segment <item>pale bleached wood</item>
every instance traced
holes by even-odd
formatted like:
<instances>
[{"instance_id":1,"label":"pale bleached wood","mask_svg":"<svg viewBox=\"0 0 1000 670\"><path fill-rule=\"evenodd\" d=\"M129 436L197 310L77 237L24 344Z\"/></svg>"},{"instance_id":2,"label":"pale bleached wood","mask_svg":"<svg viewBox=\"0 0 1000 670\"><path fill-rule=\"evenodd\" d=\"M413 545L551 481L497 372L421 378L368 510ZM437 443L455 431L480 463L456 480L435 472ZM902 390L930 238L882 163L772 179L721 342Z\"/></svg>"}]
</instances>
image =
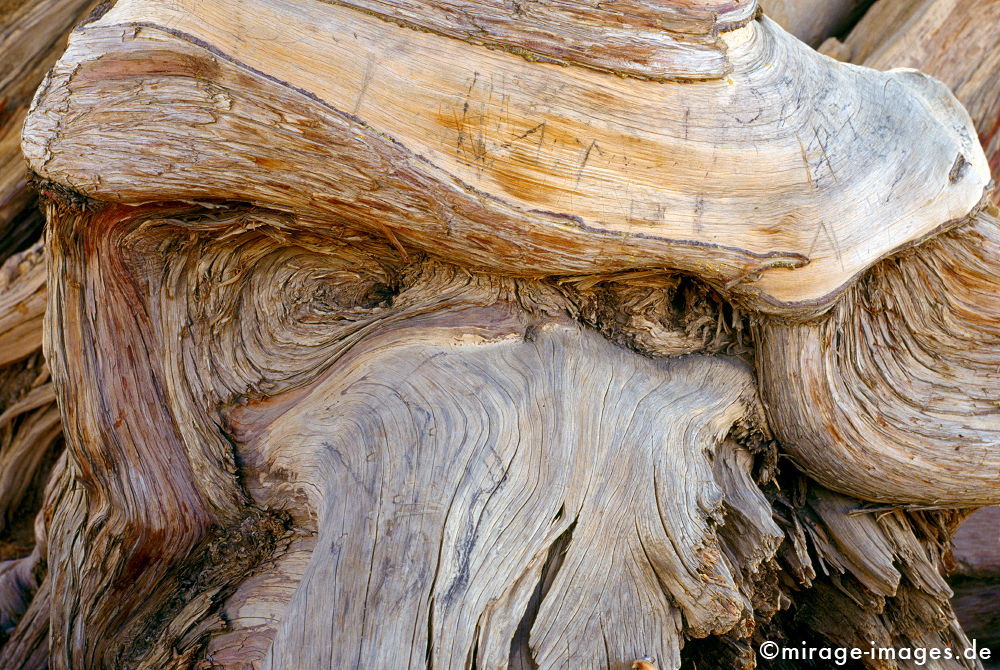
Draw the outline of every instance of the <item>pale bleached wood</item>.
<instances>
[{"instance_id":1,"label":"pale bleached wood","mask_svg":"<svg viewBox=\"0 0 1000 670\"><path fill-rule=\"evenodd\" d=\"M694 80L719 78L732 71L727 45L719 34L738 28L753 19L757 9L757 0L690 0L669 3L646 0L615 4L594 1L571 3L536 0L528 2L445 0L439 2L390 0L348 0L342 3L400 25L441 34L479 45L505 50L529 60L568 65L578 65L644 79L661 80Z\"/></svg>"},{"instance_id":2,"label":"pale bleached wood","mask_svg":"<svg viewBox=\"0 0 1000 670\"><path fill-rule=\"evenodd\" d=\"M598 336L562 326L536 327L526 343L524 321L470 331L429 319L425 325L370 338L354 349L284 415L270 419L265 430L244 427L254 416L253 404L240 411L234 431L264 475L263 503L278 507L289 493L306 496L305 509L316 509L317 548L278 630L265 668L377 666L413 667L431 650L432 667L464 667L473 656L481 667L507 667L513 638L553 543L568 532L562 565L535 616L529 644L539 667L624 668L635 659L649 654L676 668L683 632L697 636L728 631L750 612L711 527L722 497L705 454L747 410L738 396L753 389L745 370L714 358L656 365L614 348ZM753 547L769 560L780 537L772 522L772 544ZM334 593L333 616L316 592ZM757 492L757 505L766 520L766 500Z\"/></svg>"},{"instance_id":3,"label":"pale bleached wood","mask_svg":"<svg viewBox=\"0 0 1000 670\"><path fill-rule=\"evenodd\" d=\"M308 602L324 610L327 606L309 594L327 589L314 583L326 573L329 537L341 535L334 523L364 523L369 513L345 516L325 509L332 504L358 505L359 497L337 493L354 486L367 486L352 464L319 468L314 461L330 450L313 455L312 420L290 431L303 439L287 441L273 435L285 412L327 414L346 423L319 429L325 443L339 435L354 445L357 441L346 428L356 422L342 410L330 412L316 385L350 401L357 385L360 403L380 388L395 389L385 399L371 398L371 410L356 409L358 421L380 418L387 426L373 437L386 440L381 468L399 474L410 504L385 500L388 529L401 528L411 521L432 525L423 531L454 526L477 508L456 500L450 506L436 499L454 487L463 490L491 489L504 470L480 472L476 463L508 460L501 450L511 450L503 496L496 494L497 506L513 495L533 502L501 526L514 535L500 537L512 555L504 556L500 541L476 540L479 588L497 590L499 612L482 619L481 659L507 657L551 545L573 521L572 497L587 486L574 480L591 472L601 440L621 440L615 429L603 428L591 438L575 437L603 412L609 422L616 410L599 406L627 392L657 366L572 326L553 344L540 326L573 306L555 287L465 274L443 267L429 266L397 281L372 253L392 257L389 249L370 246L369 250L281 232L288 220L246 215L199 222L178 217L149 221L140 231L153 239L188 238L166 265L158 331L168 333L186 323L180 341L168 334L169 354L174 402L189 396L235 406L228 430L240 449L240 461L254 476L246 485L261 507L286 508L305 533L318 533L315 556L283 558L273 575L248 584L225 606L239 626L210 645L214 655L236 663L260 658L261 650L274 649L275 663L295 664L340 663L357 647L347 639L352 626L364 626L356 607L371 611L370 623L388 617L374 613L381 599L365 608L362 590L373 567L346 563L326 579L336 585L348 610L332 614L345 637L318 637L330 619L308 609ZM673 592L687 608L691 632L705 634L715 626L724 630L747 605L756 567L773 553L778 539L764 500L740 471L749 465L745 459L718 475L733 493L729 504L746 533L733 535L730 568L721 568L730 589L743 594L720 612L683 594L697 590L682 576ZM454 595L435 617L435 639L410 639L415 621L393 612L408 641L366 629L365 663L413 664L394 655L421 658L428 643L443 656L434 662L450 667L465 659L474 641L451 638L470 633L467 622L481 613L458 613L452 608L486 606L474 594ZM389 558L395 550L408 552L397 577L407 580L434 573L432 559L444 550L441 570L461 569L461 544L448 533L441 539L431 533L420 543L390 538L374 545ZM588 565L583 556L603 551L627 570L635 556L618 557L630 538L608 544L599 519L593 518L574 535L576 561ZM566 621L579 663L600 663L603 652L584 644L588 623ZM633 625L606 624L609 637L640 626L656 631L656 611L629 609L620 615L636 618ZM428 418L425 448L433 451L417 457L409 435L407 412ZM678 632L642 638L673 665L680 647ZM337 545L345 557L369 551L370 534L353 532ZM624 469L615 479L626 483L639 476L624 447L603 470ZM615 393L597 376L631 364L648 371L617 377ZM438 396L431 378L445 375L450 386L469 384L478 390ZM397 587L412 595L413 584L393 586L395 577L379 573L371 578L391 594ZM657 597L660 613L676 629L678 613ZM295 637L306 626L316 626L315 643L303 645ZM345 445L337 450L349 461L370 451ZM406 287L386 305L384 295L400 280ZM513 304L529 311L540 325L511 313ZM397 607L420 604L399 593L391 598ZM620 649L616 664L631 660L638 650ZM405 387L415 395L400 406L394 396ZM286 610L279 602L293 596L305 603ZM546 653L566 661L561 641ZM272 623L254 621L254 612L270 611ZM636 573L651 587L656 584L647 568ZM232 229L220 240L213 239L220 224ZM697 487L706 487L710 471L703 469ZM635 430L652 430L648 420L636 421ZM699 622L699 618L731 617L718 623ZM681 551L660 560L688 560ZM550 614L551 625L564 625L561 615ZM578 466L570 466L560 454L572 454ZM578 402L565 390L580 386ZM698 537L703 531L689 529L678 533ZM420 632L429 628L425 618L415 625ZM183 235L184 230L200 232L201 239ZM560 508L565 508L561 519L549 527ZM433 587L439 599L447 583ZM566 366L585 366L576 376ZM676 489L682 481L655 486ZM672 570L682 575L698 572L693 569ZM490 560L504 560L494 571ZM419 607L411 616L428 616ZM671 375L677 385L685 375ZM540 365L554 369L542 375ZM338 470L348 478L339 484ZM601 545L584 552L596 540Z\"/></svg>"},{"instance_id":4,"label":"pale bleached wood","mask_svg":"<svg viewBox=\"0 0 1000 670\"><path fill-rule=\"evenodd\" d=\"M569 320L577 302L564 286L477 274L425 261L400 268L390 245L369 240L331 240L297 227L290 217L266 213L107 206L53 219L59 298L51 303L63 347L82 347L67 363L95 367L68 374L54 361L63 392L97 399L65 404L78 494L114 499L115 516L89 532L85 497L55 505L50 541L51 625L78 642L70 646L53 637L55 667L94 664L96 659L151 668L189 667L205 648L230 665L341 667L344 654L389 655L384 664L424 664L428 638L438 667L468 667L474 640L478 661L504 663L528 613L526 648L555 668L576 653L582 666L604 667L606 638L621 668L656 647L661 668L677 668L682 634L712 633L745 650L758 627L789 605L832 642L848 641L838 616L862 622L856 633L892 645L965 645L935 574L937 540L918 536L912 521L850 516L860 503L846 499L802 513L798 581L769 591L760 583L776 573L769 557L781 538L748 471L753 460L725 438L732 433L759 451L767 443L758 419L733 432L732 421L756 416L739 396L754 391L748 367L730 358L697 356L653 361L616 346ZM162 543L134 491L111 478L142 479L151 490L189 485L203 496L240 495L225 450L236 449L248 498L258 507L286 510L293 535L276 541L257 512L201 507L232 531L196 534L195 550L179 551L177 536L125 584L108 579L135 564L137 553L100 549L146 543L138 557ZM122 365L122 354L141 346L155 353L135 372ZM604 565L621 578L634 566L647 567L620 581L581 577ZM85 308L133 296L140 285L144 296L105 313ZM144 378L143 413L116 411L138 403L128 389ZM99 253L101 261L78 266L75 243ZM128 637L105 634L109 615L132 631ZM189 507L199 501L170 492L158 501ZM160 415L156 441L147 441L141 424ZM575 456L571 459L542 458L546 444ZM432 612L434 626L401 627ZM92 327L116 335L74 339ZM108 369L118 384L88 382ZM713 461L689 443L715 445ZM696 551L660 546L666 536ZM528 607L542 582L538 614ZM178 478L185 462L198 479ZM498 541L465 542L472 532ZM361 545L338 538L346 527ZM111 589L112 602L88 595ZM457 480L454 502L443 482ZM153 456L173 465L158 473ZM515 540L534 531L536 544ZM341 563L330 561L335 540ZM170 574L210 576L175 580ZM444 458L458 452L460 466ZM561 535L576 514L572 533Z\"/></svg>"},{"instance_id":5,"label":"pale bleached wood","mask_svg":"<svg viewBox=\"0 0 1000 670\"><path fill-rule=\"evenodd\" d=\"M838 65L802 45L765 18L721 35L734 69L729 77L690 84L639 81L576 67L557 67L403 27L342 6L258 1L235 13L227 4L127 0L80 30L47 83L26 126L24 149L35 172L93 197L133 204L163 199L240 199L287 211L322 228L347 224L463 264L515 274L574 274L663 267L694 273L757 310L806 315L824 310L855 276L880 257L962 220L982 198L989 171L965 114L945 88L915 72L881 73ZM68 106L81 112L70 118L59 112Z\"/></svg>"},{"instance_id":6,"label":"pale bleached wood","mask_svg":"<svg viewBox=\"0 0 1000 670\"><path fill-rule=\"evenodd\" d=\"M793 42L766 19L719 36L734 64L732 82L658 83L535 62L318 4L248 3L238 6L124 2L80 31L73 50L41 93L29 134L48 202L53 376L67 421L66 482L39 518L40 557L0 570L1 608L15 628L0 661L56 667L344 667L354 658L384 667L497 667L628 667L638 657L656 653L660 668L678 668L686 636L727 647L697 668L750 668L755 637L803 626L827 642L961 648L968 643L955 623L939 573L949 512L856 514L861 502L801 484L799 497L771 482L776 457L746 363L722 355L755 356L744 318L768 310L800 318L828 308L836 289L805 306L768 304L753 270L797 260L785 244L803 231L785 218L804 183L819 204L864 210L857 227L892 238L885 250L859 250L858 272L886 253L922 238L882 228L908 215L903 197L928 198L923 224L955 225L932 212L970 212L983 188L982 166L944 155L970 139L963 115L940 87L912 73L884 75L833 65ZM615 189L632 180L678 190L689 235L683 244L641 237L653 220L626 216ZM557 133L568 116L616 126L605 135L632 142L641 123L673 139L642 152L651 176L612 162L607 145ZM521 190L517 207L453 179L458 170L481 186L526 158L504 142L534 128L540 159L508 186ZM951 264L955 293L991 310L981 258L964 243L925 262ZM854 92L871 132L823 165L823 134L846 128L845 92ZM588 198L600 231L528 207L570 193ZM830 318L856 313L857 298L883 277L885 261L856 287L849 272L828 280L847 291ZM490 96L523 94L520 120L491 134ZM722 180L711 192L683 192L678 156ZM692 245L717 234L770 237L757 251ZM888 171L925 177L895 189L880 171L882 139L902 144ZM890 300L919 302L935 284L890 279ZM425 129L400 99L449 103ZM787 141L777 158L748 159L748 148L776 135ZM816 146L773 129L807 116L795 129L816 131ZM736 126L760 107L773 124L745 134ZM793 291L815 289L802 274L770 267ZM481 65L525 77L489 89ZM698 194L729 217L698 221ZM338 112L309 97L313 85L335 93ZM91 162L87 173L64 170L74 150ZM993 331L978 326L973 340L991 356ZM685 268L711 284L662 273L662 267ZM792 185L778 178L785 163L804 169ZM885 204L851 200L853 182ZM544 126L526 123L538 105L548 106ZM769 198L762 214L744 207L754 197ZM881 97L894 81L905 103ZM417 157L395 143L430 147ZM450 169L427 168L444 154ZM893 467L888 482L912 475ZM770 508L788 513L776 527ZM526 280L525 274L577 275Z\"/></svg>"},{"instance_id":7,"label":"pale bleached wood","mask_svg":"<svg viewBox=\"0 0 1000 670\"><path fill-rule=\"evenodd\" d=\"M964 650L971 644L958 624L949 601L953 593L941 574L942 558L948 547L948 539L957 521L953 513L910 513L898 510L862 515L857 501L812 485L796 513L810 536L819 574L832 574L834 579L819 578L813 589L791 596L797 600L798 618L812 630L839 646L864 648L879 647L898 649L919 647ZM898 668L977 669L983 667L978 659L907 659L895 663L871 659L864 665L873 668Z\"/></svg>"},{"instance_id":8,"label":"pale bleached wood","mask_svg":"<svg viewBox=\"0 0 1000 670\"><path fill-rule=\"evenodd\" d=\"M945 83L970 113L994 175L1000 174L1000 51L997 47L996 27L1000 24L1000 4L991 0L879 0L851 32L838 52L838 58L880 69L899 67L917 68Z\"/></svg>"},{"instance_id":9,"label":"pale bleached wood","mask_svg":"<svg viewBox=\"0 0 1000 670\"><path fill-rule=\"evenodd\" d=\"M863 497L923 503L986 504L1000 500L1000 444L995 361L1000 361L1000 342L993 323L997 310L996 221L987 214L961 235L930 243L927 250L883 267L899 268L891 276L879 272L862 284L865 295L843 301L841 320L805 327L777 327L778 339L768 343L761 369L776 431L787 438L789 448L821 482ZM989 154L996 156L994 133L1000 118L994 29L1000 9L998 2L900 2L881 0L844 42L852 59L875 67L918 66L949 83L970 110ZM805 390L793 390L766 370L793 360L805 383ZM860 462L850 485L844 474ZM818 427L835 431L819 438ZM885 477L886 463L899 464L903 469L893 466ZM769 357L784 348L776 360ZM858 325L846 326L848 317Z\"/></svg>"},{"instance_id":10,"label":"pale bleached wood","mask_svg":"<svg viewBox=\"0 0 1000 670\"><path fill-rule=\"evenodd\" d=\"M969 226L941 236L919 248L880 263L848 293L828 317L806 324L763 323L758 341L758 371L772 429L798 464L825 486L868 500L921 504L984 505L1000 502L1000 321L1000 295L997 263L1000 258L1000 225L994 215L983 213Z\"/></svg>"},{"instance_id":11,"label":"pale bleached wood","mask_svg":"<svg viewBox=\"0 0 1000 670\"><path fill-rule=\"evenodd\" d=\"M70 462L89 499L111 499L109 516L95 526L80 506L59 505L49 543L53 629L70 631L54 638L51 659L58 667L113 662L152 667L197 657L204 637L227 627L211 608L242 571L270 554L266 544L248 559L242 543L257 537L260 515L240 506L233 461L247 469L246 494L258 508L286 510L299 534L316 534L311 559L280 563L273 586L246 587L228 606L239 612L255 606L244 597L290 598L278 624L260 631L251 616L230 627L229 639L242 634L250 659L273 634L263 667L339 667L354 660L403 667L422 664L429 643L435 667L466 667L472 653L487 667L504 667L553 544L566 534L562 566L532 616L528 643L540 666L624 667L648 653L677 668L683 636L752 630L756 577L781 542L765 499L746 472L752 461L726 438L737 423L749 444L759 439L761 415L749 366L736 359L699 356L656 362L621 348L570 319L574 302L553 284L495 278L428 263L410 268L389 285L392 251L378 244L352 246L285 229L291 219L270 214L204 218L150 208L103 207L79 215L74 229L102 260L81 266L65 229L54 229L51 308L53 368L67 416ZM201 503L200 514L232 529L238 561L183 513ZM122 351L157 350L155 366L130 371ZM715 531L729 509L745 530L730 544ZM123 319L87 307L117 300ZM110 374L116 385L89 384L93 374ZM186 583L188 564L210 575ZM130 637L106 635L108 626L127 626ZM118 477L146 482L145 491L118 483ZM134 568L156 546L158 561ZM213 648L245 662L220 640ZM155 424L158 446L142 441ZM92 598L94 590L115 592L115 598ZM230 234L212 241L225 221ZM158 491L155 511L145 500ZM140 402L143 412L121 411Z\"/></svg>"}]
</instances>

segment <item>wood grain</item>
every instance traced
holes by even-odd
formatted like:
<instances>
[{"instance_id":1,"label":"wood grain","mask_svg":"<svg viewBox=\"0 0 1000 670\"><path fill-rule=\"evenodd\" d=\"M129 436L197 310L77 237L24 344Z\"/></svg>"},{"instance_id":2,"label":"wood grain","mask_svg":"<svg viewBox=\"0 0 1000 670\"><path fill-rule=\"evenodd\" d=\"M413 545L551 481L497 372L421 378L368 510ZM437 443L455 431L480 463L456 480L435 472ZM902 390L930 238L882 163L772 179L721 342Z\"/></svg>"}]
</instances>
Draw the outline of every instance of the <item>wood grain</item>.
<instances>
[{"instance_id":1,"label":"wood grain","mask_svg":"<svg viewBox=\"0 0 1000 670\"><path fill-rule=\"evenodd\" d=\"M827 317L807 324L764 323L760 329L757 369L772 428L797 463L824 485L867 500L932 505L985 505L1000 502L1000 398L1000 297L997 262L1000 257L1000 225L994 215L983 213L969 226L941 236L923 246L878 264Z\"/></svg>"},{"instance_id":2,"label":"wood grain","mask_svg":"<svg viewBox=\"0 0 1000 670\"><path fill-rule=\"evenodd\" d=\"M908 67L917 68L945 83L969 112L989 161L994 177L1000 173L1000 56L998 52L995 27L1000 23L1000 4L989 0L925 0L917 2L906 0L879 0L846 38L838 57L874 68Z\"/></svg>"},{"instance_id":3,"label":"wood grain","mask_svg":"<svg viewBox=\"0 0 1000 670\"><path fill-rule=\"evenodd\" d=\"M128 0L78 31L27 122L23 147L35 172L96 198L134 204L165 199L242 200L293 213L317 227L356 227L470 267L521 275L578 274L665 267L695 274L755 310L802 316L823 311L858 273L882 256L963 220L982 198L989 173L965 113L942 85L913 72L881 73L838 65L808 49L764 18L722 35L735 70L726 78L689 84L644 82L573 67L561 68L399 26L344 7L312 3L305 23L302 5L260 1L239 12L211 4ZM237 19L246 12L258 17L251 26ZM58 111L68 106L81 112L70 119Z\"/></svg>"},{"instance_id":4,"label":"wood grain","mask_svg":"<svg viewBox=\"0 0 1000 670\"><path fill-rule=\"evenodd\" d=\"M68 51L44 83L28 118L24 145L47 205L48 289L22 280L0 287L0 298L37 321L39 300L47 298L52 381L39 369L29 392L4 405L0 433L15 422L44 443L53 433L52 393L60 400L68 447L48 483L31 554L0 564L0 667L271 668L630 668L634 663L751 670L759 641L801 635L832 645L967 647L940 573L960 512L940 507L980 504L997 499L997 270L1000 224L982 198L990 176L967 115L943 85L915 72L878 73L820 57L741 2L592 5L449 3L122 0L75 31ZM0 448L0 505L15 505L14 469L31 469L38 456L15 440ZM18 259L17 277L38 277L38 251ZM788 467L785 452L823 487Z\"/></svg>"},{"instance_id":5,"label":"wood grain","mask_svg":"<svg viewBox=\"0 0 1000 670\"><path fill-rule=\"evenodd\" d=\"M4 4L0 13L0 139L0 261L30 242L40 228L41 216L35 206L35 196L27 181L27 165L20 151L20 133L33 94L45 74L65 48L67 34L74 24L85 15L93 0L14 0Z\"/></svg>"}]
</instances>

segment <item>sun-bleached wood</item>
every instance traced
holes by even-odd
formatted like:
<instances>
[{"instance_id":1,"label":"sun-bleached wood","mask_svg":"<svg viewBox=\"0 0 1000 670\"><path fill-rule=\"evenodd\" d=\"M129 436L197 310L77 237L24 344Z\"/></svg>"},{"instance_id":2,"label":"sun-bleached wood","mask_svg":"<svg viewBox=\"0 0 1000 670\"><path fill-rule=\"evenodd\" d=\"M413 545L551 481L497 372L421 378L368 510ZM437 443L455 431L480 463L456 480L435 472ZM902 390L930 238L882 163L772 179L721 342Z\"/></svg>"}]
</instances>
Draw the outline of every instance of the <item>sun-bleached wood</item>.
<instances>
[{"instance_id":1,"label":"sun-bleached wood","mask_svg":"<svg viewBox=\"0 0 1000 670\"><path fill-rule=\"evenodd\" d=\"M997 225L994 211L900 259L879 264L836 309L841 316L804 326L784 325L766 326L759 369L774 428L801 464L828 486L868 499L925 504L992 504L1000 501L1000 409L995 361L1000 361L1000 341L993 325L998 308ZM879 0L845 40L846 57L876 68L918 67L947 82L970 111L980 137L994 163L998 152L1000 71L991 42L1000 4L993 2L903 2ZM785 366L790 363L799 373L804 386L788 386Z\"/></svg>"},{"instance_id":2,"label":"sun-bleached wood","mask_svg":"<svg viewBox=\"0 0 1000 670\"><path fill-rule=\"evenodd\" d=\"M237 411L232 426L243 457L260 475L250 490L263 506L290 508L316 536L316 548L284 613L263 668L382 666L459 668L476 658L478 667L507 668L522 621L547 565L550 571L526 641L538 667L626 668L634 659L652 655L668 667L678 666L683 633L699 637L727 632L753 613L738 570L753 570L773 556L781 537L765 499L739 464L725 481L736 494L729 498L713 473L712 458L721 464L736 459L735 445L722 443L734 422L757 410L748 367L718 358L690 358L653 364L571 324L535 324L515 317L459 309L366 337L280 414L281 396ZM737 545L723 550L713 528L722 519L724 498L758 523L753 557L742 555ZM335 609L316 593L332 593ZM558 550L560 567L549 566Z\"/></svg>"},{"instance_id":3,"label":"sun-bleached wood","mask_svg":"<svg viewBox=\"0 0 1000 670\"><path fill-rule=\"evenodd\" d=\"M985 185L980 158L948 152L973 140L964 114L938 86L914 73L880 74L833 63L806 50L766 20L707 26L704 3L667 3L663 15L690 17L688 46L666 42L659 63L599 61L608 54L557 54L566 65L549 63L557 41L520 51L518 29L543 30L554 5L510 25L477 4L491 31L471 31L430 4L405 21L394 3L365 3L366 12L318 3L123 3L79 29L70 52L40 92L27 134L49 218L49 352L67 430L67 452L52 474L31 555L0 565L0 667L342 667L356 661L376 667L627 667L655 654L658 666L751 670L761 637L804 630L833 645L965 648L939 568L960 512L901 510L897 497L875 507L818 486L778 459L779 449L799 455L807 440L777 444L758 401L751 363L766 371L765 398L819 367L851 398L871 382L945 384L899 352L842 349L869 364L862 380L833 356L788 364L782 342L826 329L853 343L872 327L919 344L983 390L941 389L952 412L993 406L992 262L974 236L994 215L973 212ZM783 275L787 291L816 290L806 270L840 239L808 217L825 207L856 211L858 234L885 234L886 248L856 248L856 270L821 277L838 287L805 304L776 301L760 287ZM825 428L834 448L854 449L862 462L841 464L845 489L863 485L872 448L897 449L904 430L879 424L874 447L837 443L846 419L837 415ZM688 210L614 218L621 184L669 195ZM927 307L927 296L944 292L980 311L963 333L955 333L954 303ZM932 459L955 441L958 420L920 445ZM593 14L563 42L577 50L607 16ZM815 428L815 420L774 414L783 437ZM757 249L713 247L712 235L759 236ZM922 481L904 461L888 468L889 488ZM885 261L878 258L951 227L957 230ZM882 414L905 425L908 403L889 402ZM673 225L693 234L668 240L645 231ZM581 221L530 208L543 201L559 204ZM686 84L666 80L664 65L689 67ZM954 340L963 334L979 349L964 361ZM829 308L829 317L803 324L762 316L810 317ZM863 141L849 142L849 121L867 123ZM901 304L914 313L912 329L892 317ZM988 488L974 477L948 495ZM793 255L807 239L811 263ZM829 406L830 388L809 391Z\"/></svg>"},{"instance_id":4,"label":"sun-bleached wood","mask_svg":"<svg viewBox=\"0 0 1000 670\"><path fill-rule=\"evenodd\" d=\"M763 323L758 341L758 373L772 428L798 464L822 484L864 499L900 503L979 505L1000 503L1000 292L1000 223L995 216L983 212L971 225L940 236L920 248L877 264L826 317L806 324Z\"/></svg>"},{"instance_id":5,"label":"sun-bleached wood","mask_svg":"<svg viewBox=\"0 0 1000 670\"><path fill-rule=\"evenodd\" d=\"M721 34L734 70L725 78L685 84L623 78L581 67L558 67L394 24L340 5L256 1L234 13L227 4L124 0L103 16L76 31L69 49L44 86L24 133L24 151L36 173L96 198L134 204L160 199L236 199L287 211L318 227L345 226L391 236L401 248L422 249L468 266L523 275L591 273L666 267L695 274L753 309L796 316L824 311L856 275L881 257L961 221L980 202L990 174L967 117L945 87L915 72L880 73L837 64L814 53L765 18ZM58 111L69 106L81 112L70 118Z\"/></svg>"},{"instance_id":6,"label":"sun-bleached wood","mask_svg":"<svg viewBox=\"0 0 1000 670\"><path fill-rule=\"evenodd\" d=\"M339 667L355 658L382 666L427 667L428 648L435 667L478 667L567 666L627 668L635 658L658 653L659 668L678 668L686 636L719 637L734 649L748 649L755 631L792 599L823 634L840 635L836 616L864 620L859 633L888 644L968 644L951 622L947 588L934 580L942 538L925 532L906 514L852 516L858 502L820 491L784 502L777 527L749 450L769 449L750 368L739 359L699 355L653 360L613 344L571 318L588 301L560 283L495 277L431 262L399 266L390 244L366 238L330 241L273 212L207 211L185 205L92 208L75 214L54 202L50 310L54 376L67 412L67 485L59 474L37 531L49 565L43 580L33 576L31 556L9 567L14 632L0 659L37 659L40 625L67 632L50 638L49 666L110 665L181 669L204 657L227 667ZM888 614L901 598L924 604L909 614ZM94 522L87 509L103 498L110 514ZM781 568L794 580L780 589L768 586ZM833 609L813 603L816 588L838 603ZM133 369L129 351L155 352ZM820 577L823 569L839 575L836 588ZM126 626L131 635L109 635L108 626ZM121 485L142 480L147 490Z\"/></svg>"},{"instance_id":7,"label":"sun-bleached wood","mask_svg":"<svg viewBox=\"0 0 1000 670\"><path fill-rule=\"evenodd\" d=\"M695 80L720 78L732 71L727 44L720 34L740 27L753 19L757 9L757 0L687 0L683 2L661 2L646 0L618 4L589 1L569 3L546 0L509 4L495 0L478 1L458 0L404 2L400 0L346 0L342 4L402 26L439 34L495 49L504 50L531 60L564 65L577 65L643 79L658 80Z\"/></svg>"},{"instance_id":8,"label":"sun-bleached wood","mask_svg":"<svg viewBox=\"0 0 1000 670\"><path fill-rule=\"evenodd\" d=\"M845 39L844 44L836 50L839 58L879 69L898 67L918 68L948 85L969 112L994 174L1000 173L1000 50L996 49L995 31L1000 22L1000 4L991 0L926 0L915 2L908 0L879 0Z\"/></svg>"}]
</instances>

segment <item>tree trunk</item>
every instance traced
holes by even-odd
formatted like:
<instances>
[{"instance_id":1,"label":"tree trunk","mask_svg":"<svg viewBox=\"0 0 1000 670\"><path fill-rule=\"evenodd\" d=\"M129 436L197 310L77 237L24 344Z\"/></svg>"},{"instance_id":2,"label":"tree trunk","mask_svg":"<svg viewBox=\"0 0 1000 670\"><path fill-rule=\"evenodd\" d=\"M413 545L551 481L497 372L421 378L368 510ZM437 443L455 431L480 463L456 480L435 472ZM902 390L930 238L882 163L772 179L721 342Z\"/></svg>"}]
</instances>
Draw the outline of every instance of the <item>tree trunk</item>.
<instances>
[{"instance_id":1,"label":"tree trunk","mask_svg":"<svg viewBox=\"0 0 1000 670\"><path fill-rule=\"evenodd\" d=\"M10 257L0 276L1 396L0 505L9 523L37 508L33 546L0 565L0 668L785 668L754 654L767 639L792 647L942 648L947 659L863 658L857 668L982 668L953 613L945 571L955 530L971 509L1000 502L1000 233L982 127L1000 112L987 104L995 76L959 91L973 119L945 86L922 73L849 67L817 55L744 0L590 4L367 0L344 2L122 0L88 15L41 86L24 126L23 147L48 220L43 252L38 244ZM46 298L45 349L52 380L36 347ZM847 10L814 31L816 41L842 26Z\"/></svg>"}]
</instances>

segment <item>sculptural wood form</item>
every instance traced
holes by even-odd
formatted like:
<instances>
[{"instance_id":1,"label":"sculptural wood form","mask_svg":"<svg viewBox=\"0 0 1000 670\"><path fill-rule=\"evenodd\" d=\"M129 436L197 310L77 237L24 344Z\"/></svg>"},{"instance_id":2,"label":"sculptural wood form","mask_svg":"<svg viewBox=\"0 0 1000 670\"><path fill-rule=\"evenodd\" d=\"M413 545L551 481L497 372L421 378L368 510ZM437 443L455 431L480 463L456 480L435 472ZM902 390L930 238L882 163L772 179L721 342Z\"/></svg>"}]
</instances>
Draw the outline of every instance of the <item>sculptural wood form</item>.
<instances>
[{"instance_id":1,"label":"sculptural wood form","mask_svg":"<svg viewBox=\"0 0 1000 670\"><path fill-rule=\"evenodd\" d=\"M877 71L821 56L766 17L752 0L498 3L492 0L239 0L119 0L90 14L75 30L27 112L21 144L48 219L45 347L51 383L27 332L38 332L45 292L41 247L21 251L0 275L0 300L29 304L30 319L0 316L0 331L22 332L0 346L0 364L30 359L33 390L0 416L37 427L0 458L48 475L30 555L0 564L0 666L68 668L628 668L645 657L661 668L755 667L754 646L764 639L804 639L823 645L966 647L941 572L951 535L969 509L1000 502L1000 240L989 165L973 120L944 84L914 70ZM53 397L61 410L65 452L16 445L60 439ZM8 516L32 481L0 487ZM936 668L978 667L976 661L950 660Z\"/></svg>"}]
</instances>

